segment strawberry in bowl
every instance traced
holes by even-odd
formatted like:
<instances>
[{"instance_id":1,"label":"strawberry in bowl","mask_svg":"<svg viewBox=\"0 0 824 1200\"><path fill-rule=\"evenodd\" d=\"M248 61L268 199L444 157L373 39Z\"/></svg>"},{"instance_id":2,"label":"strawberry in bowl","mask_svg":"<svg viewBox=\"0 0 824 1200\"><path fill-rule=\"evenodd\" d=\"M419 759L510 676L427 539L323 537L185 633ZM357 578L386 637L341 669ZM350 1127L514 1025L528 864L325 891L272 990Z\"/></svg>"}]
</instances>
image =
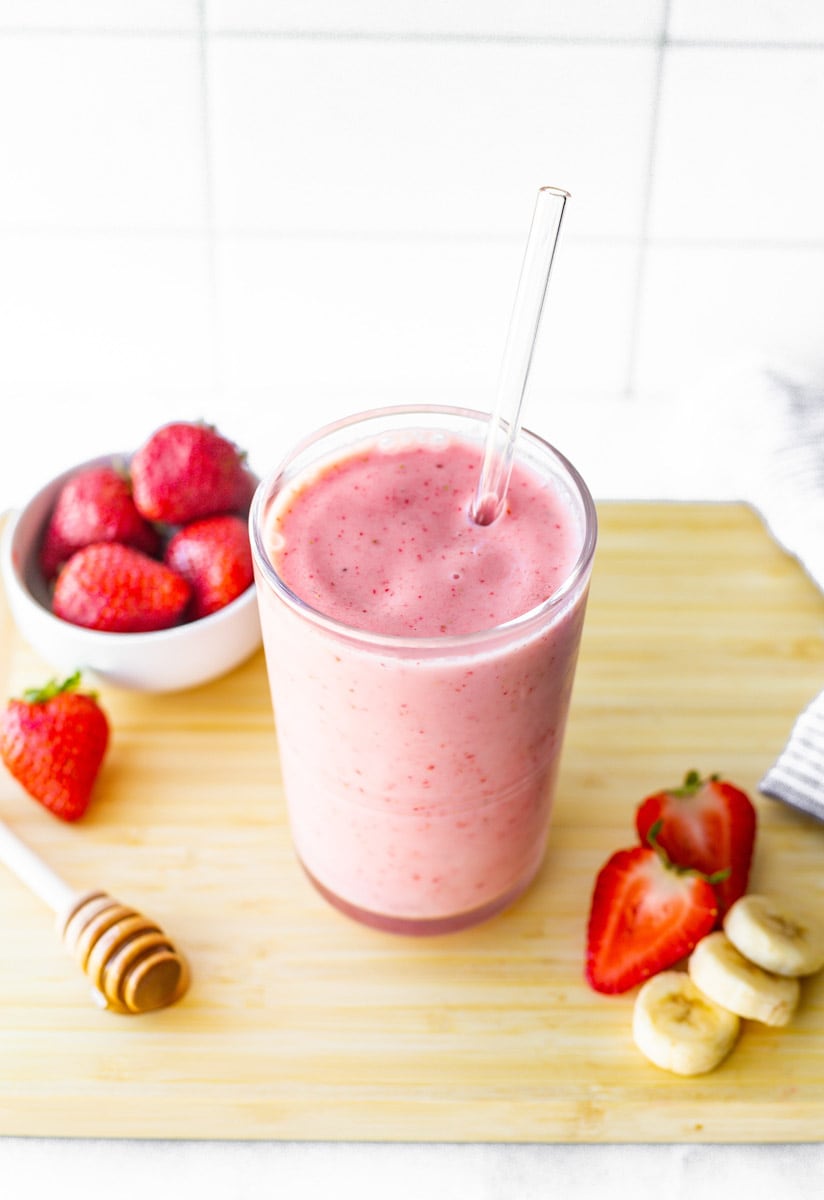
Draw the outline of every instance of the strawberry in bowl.
<instances>
[{"instance_id":1,"label":"strawberry in bowl","mask_svg":"<svg viewBox=\"0 0 824 1200\"><path fill-rule=\"evenodd\" d=\"M54 668L70 674L79 669L109 683L139 691L166 692L200 685L229 671L249 657L261 644L253 576L237 566L244 540L248 554L247 511L257 481L237 447L214 428L197 422L177 421L156 430L132 455L118 453L77 464L39 490L6 524L0 548L0 566L11 610L22 635ZM223 552L212 572L209 605L201 602L203 567L194 576L165 558L175 538L193 523L219 519L230 526L234 557Z\"/></svg>"}]
</instances>

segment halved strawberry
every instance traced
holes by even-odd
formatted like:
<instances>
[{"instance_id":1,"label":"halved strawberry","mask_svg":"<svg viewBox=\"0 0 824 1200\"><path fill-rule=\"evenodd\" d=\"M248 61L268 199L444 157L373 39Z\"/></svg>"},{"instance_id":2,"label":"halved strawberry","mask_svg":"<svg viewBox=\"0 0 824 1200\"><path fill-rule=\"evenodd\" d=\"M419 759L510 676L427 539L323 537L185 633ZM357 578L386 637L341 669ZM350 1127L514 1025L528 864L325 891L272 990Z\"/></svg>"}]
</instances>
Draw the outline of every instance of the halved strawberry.
<instances>
[{"instance_id":1,"label":"halved strawberry","mask_svg":"<svg viewBox=\"0 0 824 1200\"><path fill-rule=\"evenodd\" d=\"M683 786L658 792L646 798L636 811L636 827L641 841L645 844L652 826L661 823L657 841L672 861L682 867L692 868L708 876L727 871L726 878L715 885L719 906L719 920L737 899L746 892L756 836L756 811L748 796L737 787L715 775L703 780L697 771L687 773Z\"/></svg>"},{"instance_id":2,"label":"halved strawberry","mask_svg":"<svg viewBox=\"0 0 824 1200\"><path fill-rule=\"evenodd\" d=\"M690 953L699 940L713 929L717 915L717 901L711 882L698 873L677 869L653 844L616 851L599 872L594 888L588 925L586 978L595 991L606 993L622 993L672 965Z\"/></svg>"}]
</instances>

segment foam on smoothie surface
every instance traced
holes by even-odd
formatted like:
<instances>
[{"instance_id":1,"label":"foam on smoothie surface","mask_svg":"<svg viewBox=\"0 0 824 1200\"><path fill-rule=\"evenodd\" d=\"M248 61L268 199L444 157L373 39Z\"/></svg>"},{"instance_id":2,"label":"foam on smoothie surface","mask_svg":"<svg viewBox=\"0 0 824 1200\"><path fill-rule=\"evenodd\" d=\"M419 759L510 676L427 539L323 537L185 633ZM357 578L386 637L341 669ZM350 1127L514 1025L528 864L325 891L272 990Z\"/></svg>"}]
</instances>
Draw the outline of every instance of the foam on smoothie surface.
<instances>
[{"instance_id":1,"label":"foam on smoothie surface","mask_svg":"<svg viewBox=\"0 0 824 1200\"><path fill-rule=\"evenodd\" d=\"M567 576L579 552L582 537L562 498L545 486L531 470L515 463L505 513L490 526L477 526L468 514L481 463L477 445L454 439L439 445L375 446L339 460L294 493L277 515L271 536L272 562L285 583L312 607L346 624L388 635L437 636L481 631L521 615L546 600Z\"/></svg>"}]
</instances>

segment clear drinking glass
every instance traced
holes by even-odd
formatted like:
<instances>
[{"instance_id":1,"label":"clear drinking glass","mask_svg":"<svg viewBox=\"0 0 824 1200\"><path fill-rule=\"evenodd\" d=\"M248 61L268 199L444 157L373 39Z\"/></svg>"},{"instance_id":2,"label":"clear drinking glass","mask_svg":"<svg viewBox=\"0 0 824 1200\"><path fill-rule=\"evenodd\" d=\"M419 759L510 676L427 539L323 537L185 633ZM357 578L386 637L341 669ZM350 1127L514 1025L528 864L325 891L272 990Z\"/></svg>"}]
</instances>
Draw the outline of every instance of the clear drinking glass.
<instances>
[{"instance_id":1,"label":"clear drinking glass","mask_svg":"<svg viewBox=\"0 0 824 1200\"><path fill-rule=\"evenodd\" d=\"M262 630L292 836L299 861L318 890L337 908L372 927L407 934L441 933L477 924L512 902L531 883L543 859L596 542L596 512L590 493L577 471L558 451L532 433L521 431L516 458L565 499L578 550L572 569L546 602L516 618L481 632L436 637L394 636L351 626L324 615L286 585L270 559L271 519L296 482L321 477L328 464L363 448L411 437L447 446L453 437L476 444L480 463L489 415L459 408L423 406L375 410L332 424L300 444L258 488L249 517Z\"/></svg>"}]
</instances>

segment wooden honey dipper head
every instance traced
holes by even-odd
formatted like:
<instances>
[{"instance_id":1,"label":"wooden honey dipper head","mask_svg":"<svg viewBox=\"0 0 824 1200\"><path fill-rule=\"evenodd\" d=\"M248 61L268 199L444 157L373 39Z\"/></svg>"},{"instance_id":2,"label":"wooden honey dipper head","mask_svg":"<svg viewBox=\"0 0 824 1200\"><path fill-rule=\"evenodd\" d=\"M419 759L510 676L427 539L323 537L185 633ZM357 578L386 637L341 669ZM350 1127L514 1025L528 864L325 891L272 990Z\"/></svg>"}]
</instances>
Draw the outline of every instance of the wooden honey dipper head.
<instances>
[{"instance_id":1,"label":"wooden honey dipper head","mask_svg":"<svg viewBox=\"0 0 824 1200\"><path fill-rule=\"evenodd\" d=\"M0 859L58 915L57 928L64 943L93 983L97 993L107 1007L119 1012L137 1014L163 1008L177 1001L188 988L190 976L186 960L158 926L136 911L121 904L102 891L77 893L0 820Z\"/></svg>"},{"instance_id":2,"label":"wooden honey dipper head","mask_svg":"<svg viewBox=\"0 0 824 1200\"><path fill-rule=\"evenodd\" d=\"M137 1014L159 1009L175 1003L185 992L189 983L189 970L185 959L159 927L149 919L99 890L77 896L58 920L58 930L66 947L79 963L109 1008L122 1013Z\"/></svg>"}]
</instances>

